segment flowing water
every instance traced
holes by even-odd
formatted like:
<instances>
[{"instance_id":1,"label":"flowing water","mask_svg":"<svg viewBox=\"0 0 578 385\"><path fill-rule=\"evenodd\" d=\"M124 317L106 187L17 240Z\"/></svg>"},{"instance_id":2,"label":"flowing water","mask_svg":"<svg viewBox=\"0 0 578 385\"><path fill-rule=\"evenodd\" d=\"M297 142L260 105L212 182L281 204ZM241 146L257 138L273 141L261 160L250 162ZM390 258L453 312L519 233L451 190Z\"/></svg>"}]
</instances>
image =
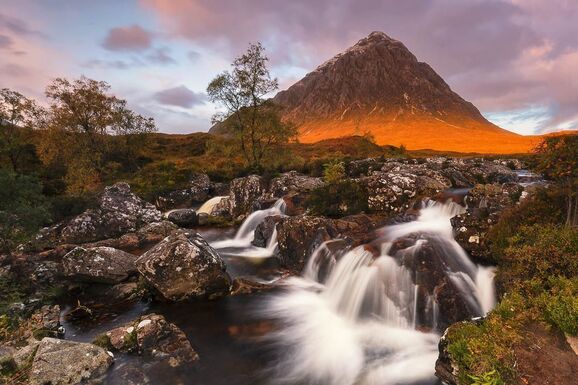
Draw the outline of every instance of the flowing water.
<instances>
[{"instance_id":1,"label":"flowing water","mask_svg":"<svg viewBox=\"0 0 578 385\"><path fill-rule=\"evenodd\" d=\"M199 362L179 368L171 368L140 357L118 355L106 385L138 383L145 377L153 384L269 385L273 384L350 385L437 384L434 371L438 343L446 315L436 293L426 288L428 271L416 269L414 263L424 250L433 250L437 261L436 279L445 279L456 288L455 295L463 299L473 317L483 315L494 306L493 269L475 266L453 238L450 218L463 211L463 207L451 202L444 204L426 201L415 220L386 227L377 232L375 243L350 249L340 240L325 241L310 257L302 275L285 280L281 287L270 292L226 297L218 300L171 304L138 304L94 325L82 326L67 323L67 338L88 342L97 334L124 323L140 314L155 312L162 314L184 331L201 358ZM276 234L272 235L264 249L252 245L254 230L269 215L284 215L284 204L279 200L273 207L252 213L234 235L230 230L212 229L199 231L223 256L232 277L243 276L262 281L269 280L278 272L275 260ZM399 240L413 240L401 246Z\"/></svg>"},{"instance_id":2,"label":"flowing water","mask_svg":"<svg viewBox=\"0 0 578 385\"><path fill-rule=\"evenodd\" d=\"M415 221L389 226L380 231L381 254L375 255L362 246L349 250L332 251L328 244L323 244L312 255L302 277L287 280L285 293L270 298L262 311L264 317L274 318L280 325L276 331L267 336L267 341L275 346L279 354L270 371L275 383L299 384L357 385L422 384L437 383L433 369L438 353L437 346L439 339L438 320L440 316L434 293L423 293L415 282L417 271L404 266L401 260L388 254L395 240L415 234L427 234L426 238L419 240L396 255L413 255L430 242L441 248L442 270L470 307L473 315L482 316L494 306L493 269L475 266L453 238L450 218L463 211L462 207L454 203L441 204L427 201ZM424 309L418 314L418 303L425 303Z\"/></svg>"}]
</instances>

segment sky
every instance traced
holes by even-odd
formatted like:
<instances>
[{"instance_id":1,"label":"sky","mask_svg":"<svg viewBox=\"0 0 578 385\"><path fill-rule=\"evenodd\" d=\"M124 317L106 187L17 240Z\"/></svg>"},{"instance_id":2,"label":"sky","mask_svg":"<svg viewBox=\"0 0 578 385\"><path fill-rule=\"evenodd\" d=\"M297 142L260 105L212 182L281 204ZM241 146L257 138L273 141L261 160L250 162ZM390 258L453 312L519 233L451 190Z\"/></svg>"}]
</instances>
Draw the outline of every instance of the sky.
<instances>
[{"instance_id":1,"label":"sky","mask_svg":"<svg viewBox=\"0 0 578 385\"><path fill-rule=\"evenodd\" d=\"M229 67L232 60L246 49L249 43L260 41L265 46L273 75L279 79L281 90L286 88L325 61L375 30L382 31L405 44L419 59L431 65L459 95L475 104L488 119L502 127L523 134L535 134L567 129L578 129L578 0L228 0L0 0L0 86L16 90L29 97L42 100L45 87L55 77L77 78L83 75L110 83L113 93L127 100L131 108L144 115L154 117L160 132L183 133L208 130L215 107L208 100L204 90L212 78Z\"/></svg>"}]
</instances>

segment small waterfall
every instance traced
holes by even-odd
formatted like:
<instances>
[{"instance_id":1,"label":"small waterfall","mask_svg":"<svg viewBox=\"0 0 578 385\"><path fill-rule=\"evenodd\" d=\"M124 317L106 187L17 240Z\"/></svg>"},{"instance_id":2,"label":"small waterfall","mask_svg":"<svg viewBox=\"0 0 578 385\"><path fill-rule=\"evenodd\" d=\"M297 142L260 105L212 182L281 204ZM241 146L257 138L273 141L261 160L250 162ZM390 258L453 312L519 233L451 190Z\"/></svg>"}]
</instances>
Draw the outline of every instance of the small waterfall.
<instances>
[{"instance_id":1,"label":"small waterfall","mask_svg":"<svg viewBox=\"0 0 578 385\"><path fill-rule=\"evenodd\" d=\"M439 337L437 328L443 315L434 292L427 292L426 280L430 271L413 269L411 263L426 247L430 247L439 260L437 275L455 285L457 294L470 304L474 315L483 315L494 306L493 269L475 266L453 238L450 218L464 209L455 203L442 204L427 201L415 221L386 227L380 231L381 254L376 256L362 246L352 249L335 250L336 240L323 243L311 256L301 277L288 280L284 292L271 298L262 309L265 315L278 321L281 326L267 338L277 347L280 355L272 376L278 383L297 384L360 385L435 384L434 368ZM421 237L404 249L400 249L399 242L410 236Z\"/></svg>"},{"instance_id":2,"label":"small waterfall","mask_svg":"<svg viewBox=\"0 0 578 385\"><path fill-rule=\"evenodd\" d=\"M217 196L207 200L197 211L196 209L197 214L200 213L205 213L209 215L212 215L214 208L220 203L222 199L227 198L227 196Z\"/></svg>"},{"instance_id":3,"label":"small waterfall","mask_svg":"<svg viewBox=\"0 0 578 385\"><path fill-rule=\"evenodd\" d=\"M275 215L284 215L286 207L286 205L283 199L278 199L273 206L267 209L258 210L250 214L241 225L232 239L228 239L212 242L211 245L216 249L238 249L234 254L238 256L257 257L268 257L274 254L277 247L277 232L275 227L265 248L253 246L254 234L257 228L267 217Z\"/></svg>"}]
</instances>

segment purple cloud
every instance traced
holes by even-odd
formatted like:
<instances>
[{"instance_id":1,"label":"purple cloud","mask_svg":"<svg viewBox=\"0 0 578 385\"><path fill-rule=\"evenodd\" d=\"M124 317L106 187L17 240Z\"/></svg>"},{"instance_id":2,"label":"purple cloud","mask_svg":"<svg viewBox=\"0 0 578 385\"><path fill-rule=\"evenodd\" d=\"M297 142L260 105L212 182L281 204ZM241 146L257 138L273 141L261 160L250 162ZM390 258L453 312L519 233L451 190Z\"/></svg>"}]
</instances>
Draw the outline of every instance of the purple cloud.
<instances>
[{"instance_id":1,"label":"purple cloud","mask_svg":"<svg viewBox=\"0 0 578 385\"><path fill-rule=\"evenodd\" d=\"M152 34L148 31L137 25L126 27L119 27L110 29L102 45L105 49L112 51L142 51L151 47L152 43Z\"/></svg>"},{"instance_id":2,"label":"purple cloud","mask_svg":"<svg viewBox=\"0 0 578 385\"><path fill-rule=\"evenodd\" d=\"M207 99L205 94L201 93L196 93L185 86L180 86L160 91L154 94L154 99L163 105L174 106L185 108L189 108L204 103Z\"/></svg>"}]
</instances>

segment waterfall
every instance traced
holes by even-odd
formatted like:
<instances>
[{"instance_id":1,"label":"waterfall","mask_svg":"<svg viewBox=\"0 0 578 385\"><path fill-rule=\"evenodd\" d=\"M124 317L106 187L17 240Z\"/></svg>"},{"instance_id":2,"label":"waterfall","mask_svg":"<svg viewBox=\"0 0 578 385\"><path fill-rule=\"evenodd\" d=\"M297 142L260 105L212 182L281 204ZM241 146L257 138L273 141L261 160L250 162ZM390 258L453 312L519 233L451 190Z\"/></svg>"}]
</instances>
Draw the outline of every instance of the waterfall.
<instances>
[{"instance_id":1,"label":"waterfall","mask_svg":"<svg viewBox=\"0 0 578 385\"><path fill-rule=\"evenodd\" d=\"M437 275L456 288L456 292L471 309L471 315L483 315L494 306L493 269L475 266L453 238L450 218L463 211L463 207L453 203L440 204L426 200L416 220L385 227L378 232L382 246L380 255L375 255L362 246L352 249L335 250L334 241L325 242L311 255L302 276L288 279L283 292L270 298L261 311L279 323L279 327L266 338L277 347L280 355L271 377L278 383L297 384L360 385L435 384L434 369L440 332L437 328L444 313L437 301L435 292L427 292L427 275L431 272L412 268L411 262L425 250L432 250L439 260ZM403 250L396 241L419 238Z\"/></svg>"},{"instance_id":2,"label":"waterfall","mask_svg":"<svg viewBox=\"0 0 578 385\"><path fill-rule=\"evenodd\" d=\"M275 227L273 233L269 239L265 248L253 246L254 234L257 228L267 217L275 215L284 215L285 211L286 205L283 199L278 199L271 208L256 211L250 214L241 225L233 238L212 242L210 245L216 249L236 249L235 255L239 256L254 257L268 257L274 254L277 247L277 232Z\"/></svg>"},{"instance_id":3,"label":"waterfall","mask_svg":"<svg viewBox=\"0 0 578 385\"><path fill-rule=\"evenodd\" d=\"M203 203L198 210L196 210L197 214L201 213L205 213L209 215L212 215L214 208L220 203L222 199L227 198L227 196L218 196L210 199Z\"/></svg>"}]
</instances>

